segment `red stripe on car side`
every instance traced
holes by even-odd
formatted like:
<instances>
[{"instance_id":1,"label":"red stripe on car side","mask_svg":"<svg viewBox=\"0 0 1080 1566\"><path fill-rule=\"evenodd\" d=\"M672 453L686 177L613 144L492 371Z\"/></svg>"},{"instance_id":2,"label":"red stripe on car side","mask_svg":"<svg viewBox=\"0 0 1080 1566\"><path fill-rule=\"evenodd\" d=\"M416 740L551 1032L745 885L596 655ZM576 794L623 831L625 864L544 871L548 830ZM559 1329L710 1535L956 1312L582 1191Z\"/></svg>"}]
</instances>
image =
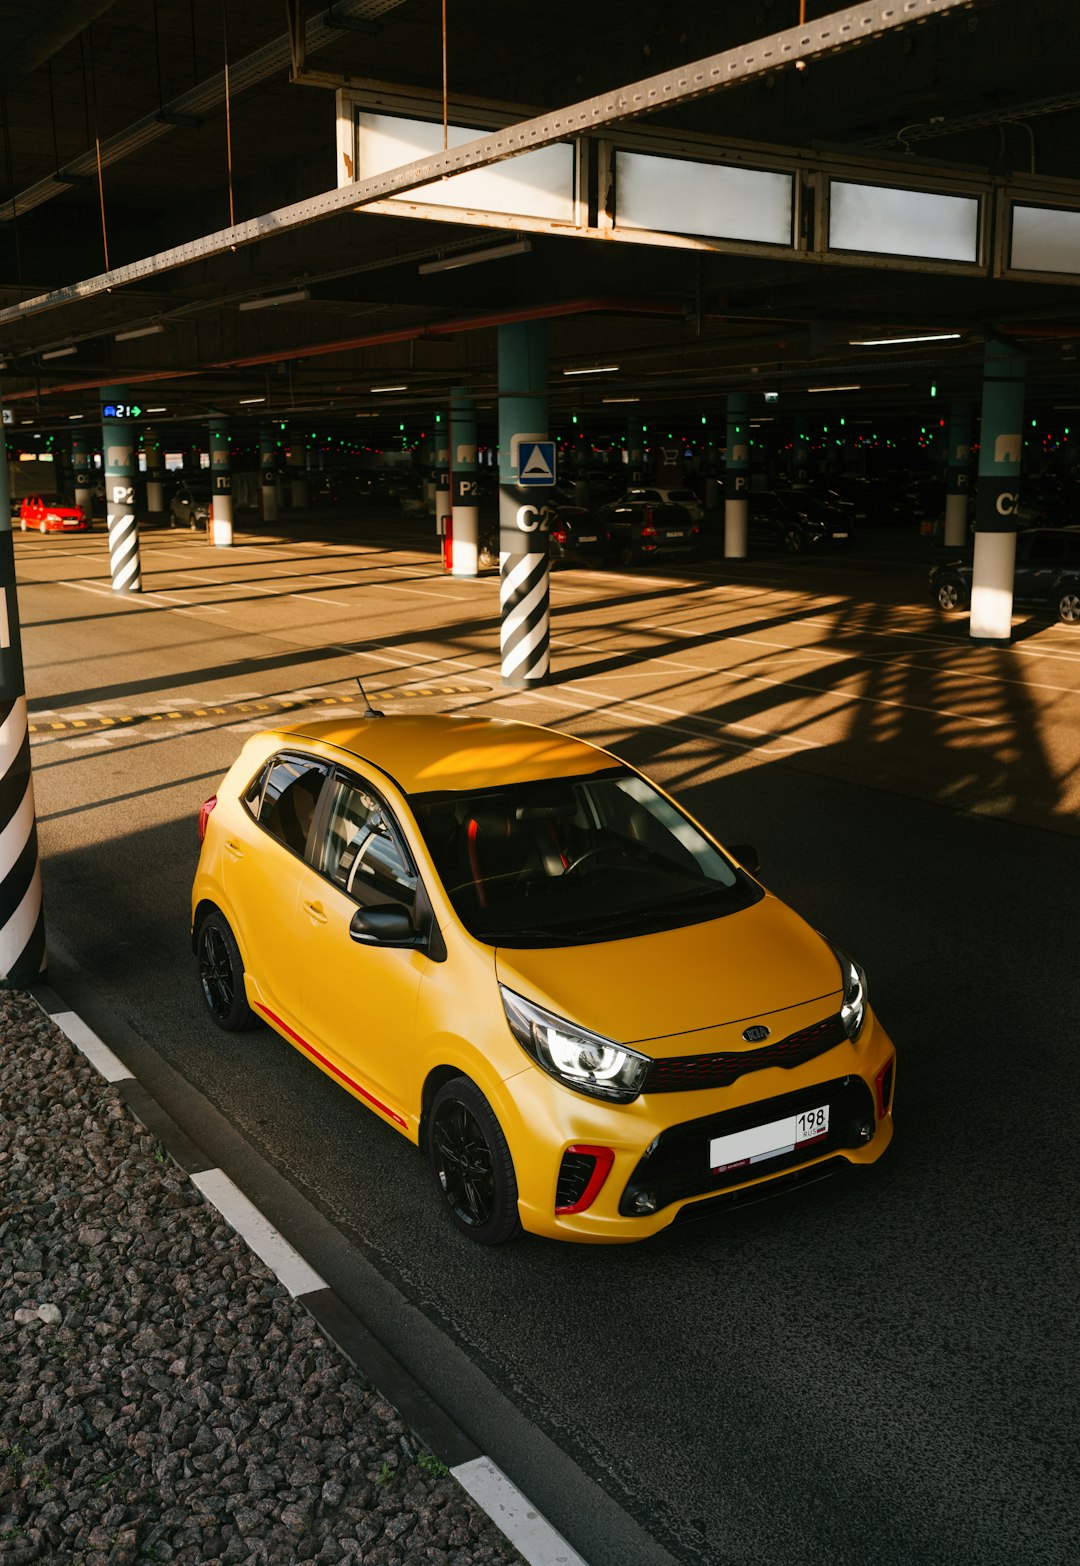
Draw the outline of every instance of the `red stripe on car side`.
<instances>
[{"instance_id":1,"label":"red stripe on car side","mask_svg":"<svg viewBox=\"0 0 1080 1566\"><path fill-rule=\"evenodd\" d=\"M264 1013L270 1021L313 1058L403 1129L407 1129L407 1121L387 1106L322 1055L267 1007L257 1002L258 1009Z\"/></svg>"}]
</instances>

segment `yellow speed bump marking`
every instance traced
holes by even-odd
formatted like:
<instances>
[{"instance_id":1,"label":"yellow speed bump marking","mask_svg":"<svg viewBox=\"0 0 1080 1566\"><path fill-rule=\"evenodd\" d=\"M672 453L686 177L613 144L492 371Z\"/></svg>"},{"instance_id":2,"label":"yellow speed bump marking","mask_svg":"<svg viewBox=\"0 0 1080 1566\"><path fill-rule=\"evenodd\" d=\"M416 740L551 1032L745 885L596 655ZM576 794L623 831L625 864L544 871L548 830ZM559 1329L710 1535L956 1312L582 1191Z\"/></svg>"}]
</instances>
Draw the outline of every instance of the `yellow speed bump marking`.
<instances>
[{"instance_id":1,"label":"yellow speed bump marking","mask_svg":"<svg viewBox=\"0 0 1080 1566\"><path fill-rule=\"evenodd\" d=\"M97 715L45 720L28 723L28 731L32 735L110 728L147 722L166 722L215 716L228 717L257 713L287 712L307 707L314 708L339 705L350 706L355 697L326 695L302 699L285 697L189 709L185 711L166 709L154 713ZM428 699L451 696L487 693L490 688L482 683L460 683L432 685L382 690L377 697L385 702L400 699Z\"/></svg>"}]
</instances>

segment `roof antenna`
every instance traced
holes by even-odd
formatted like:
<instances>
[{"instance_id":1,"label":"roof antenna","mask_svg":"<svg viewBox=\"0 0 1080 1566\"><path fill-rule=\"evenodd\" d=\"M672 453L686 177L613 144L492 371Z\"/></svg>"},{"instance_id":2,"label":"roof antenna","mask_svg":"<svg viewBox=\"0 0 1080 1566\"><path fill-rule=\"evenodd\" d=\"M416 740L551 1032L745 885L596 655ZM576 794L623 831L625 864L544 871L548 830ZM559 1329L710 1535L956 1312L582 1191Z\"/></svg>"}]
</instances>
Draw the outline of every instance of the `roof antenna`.
<instances>
[{"instance_id":1,"label":"roof antenna","mask_svg":"<svg viewBox=\"0 0 1080 1566\"><path fill-rule=\"evenodd\" d=\"M355 678L362 698L364 703L364 712L363 716L366 718L382 718L386 716L385 713L372 707L364 689L361 678L358 674Z\"/></svg>"}]
</instances>

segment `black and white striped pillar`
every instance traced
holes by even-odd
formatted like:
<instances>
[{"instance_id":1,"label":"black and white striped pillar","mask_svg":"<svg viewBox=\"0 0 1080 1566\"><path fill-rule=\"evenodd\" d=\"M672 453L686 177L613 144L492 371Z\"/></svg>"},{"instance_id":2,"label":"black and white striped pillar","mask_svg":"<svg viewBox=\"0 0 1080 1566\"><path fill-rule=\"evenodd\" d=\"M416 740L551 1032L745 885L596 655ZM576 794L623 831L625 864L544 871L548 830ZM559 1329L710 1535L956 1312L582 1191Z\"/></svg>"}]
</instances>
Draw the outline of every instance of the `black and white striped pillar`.
<instances>
[{"instance_id":1,"label":"black and white striped pillar","mask_svg":"<svg viewBox=\"0 0 1080 1566\"><path fill-rule=\"evenodd\" d=\"M511 323L498 327L500 504L500 558L501 660L503 685L523 689L542 684L550 671L549 543L547 502L555 476L554 452L547 437L547 333L545 321Z\"/></svg>"},{"instance_id":2,"label":"black and white striped pillar","mask_svg":"<svg viewBox=\"0 0 1080 1566\"><path fill-rule=\"evenodd\" d=\"M127 387L101 388L103 464L111 577L113 590L119 592L138 592L142 589L138 531L135 510L136 447Z\"/></svg>"},{"instance_id":3,"label":"black and white striped pillar","mask_svg":"<svg viewBox=\"0 0 1080 1566\"><path fill-rule=\"evenodd\" d=\"M0 460L0 988L16 988L30 985L44 976L47 960L25 690L21 648L7 462Z\"/></svg>"}]
</instances>

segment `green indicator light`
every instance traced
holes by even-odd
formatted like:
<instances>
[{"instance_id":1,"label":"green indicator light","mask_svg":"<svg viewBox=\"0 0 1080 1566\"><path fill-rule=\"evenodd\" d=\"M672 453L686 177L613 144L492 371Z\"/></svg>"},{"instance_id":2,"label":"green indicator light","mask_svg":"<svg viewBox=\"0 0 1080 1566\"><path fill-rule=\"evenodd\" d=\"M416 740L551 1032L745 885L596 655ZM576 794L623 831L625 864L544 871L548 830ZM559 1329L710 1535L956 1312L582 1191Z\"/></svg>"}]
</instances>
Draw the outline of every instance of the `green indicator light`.
<instances>
[{"instance_id":1,"label":"green indicator light","mask_svg":"<svg viewBox=\"0 0 1080 1566\"><path fill-rule=\"evenodd\" d=\"M578 420L578 415L572 415L572 423L577 426Z\"/></svg>"},{"instance_id":2,"label":"green indicator light","mask_svg":"<svg viewBox=\"0 0 1080 1566\"><path fill-rule=\"evenodd\" d=\"M842 428L846 426L846 421L844 417L841 417L839 423Z\"/></svg>"},{"instance_id":3,"label":"green indicator light","mask_svg":"<svg viewBox=\"0 0 1080 1566\"><path fill-rule=\"evenodd\" d=\"M400 423L399 426L399 431L404 431L405 427L404 423Z\"/></svg>"},{"instance_id":4,"label":"green indicator light","mask_svg":"<svg viewBox=\"0 0 1080 1566\"><path fill-rule=\"evenodd\" d=\"M704 425L707 423L707 418L703 415L701 418L701 424Z\"/></svg>"},{"instance_id":5,"label":"green indicator light","mask_svg":"<svg viewBox=\"0 0 1080 1566\"><path fill-rule=\"evenodd\" d=\"M931 398L936 398L937 394L937 384L932 382L930 388L930 394Z\"/></svg>"},{"instance_id":6,"label":"green indicator light","mask_svg":"<svg viewBox=\"0 0 1080 1566\"><path fill-rule=\"evenodd\" d=\"M1031 423L1031 428L1037 428L1037 422L1035 418L1032 418Z\"/></svg>"}]
</instances>

